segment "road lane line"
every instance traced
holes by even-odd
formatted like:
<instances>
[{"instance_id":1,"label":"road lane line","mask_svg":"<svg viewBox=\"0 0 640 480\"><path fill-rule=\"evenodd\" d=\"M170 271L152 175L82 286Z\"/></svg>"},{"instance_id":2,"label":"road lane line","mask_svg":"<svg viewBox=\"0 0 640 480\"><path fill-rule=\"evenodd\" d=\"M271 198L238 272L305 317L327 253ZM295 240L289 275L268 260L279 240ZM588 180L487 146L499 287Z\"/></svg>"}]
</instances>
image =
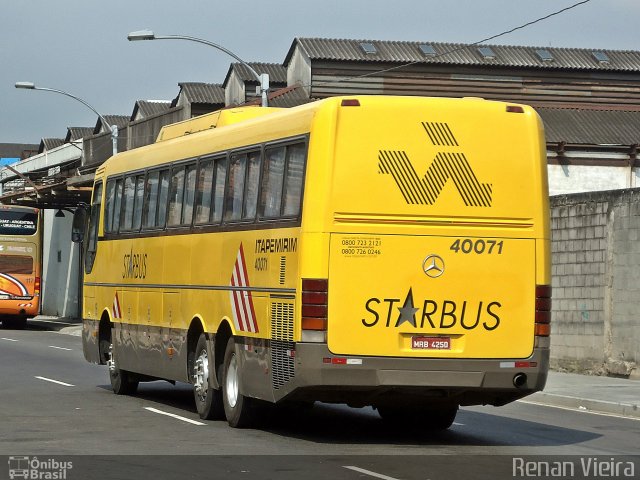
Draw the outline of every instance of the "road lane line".
<instances>
[{"instance_id":1,"label":"road lane line","mask_svg":"<svg viewBox=\"0 0 640 480\"><path fill-rule=\"evenodd\" d=\"M583 410L576 408L569 407L565 406L554 405L528 400L519 399L516 402L520 403L552 408L570 411L580 413L590 414L611 417L636 421L640 421L640 418L636 417L604 412L601 412L587 409Z\"/></svg>"},{"instance_id":2,"label":"road lane line","mask_svg":"<svg viewBox=\"0 0 640 480\"><path fill-rule=\"evenodd\" d=\"M72 349L63 347L61 347L50 345L49 348L57 349L62 350L68 351L72 351Z\"/></svg>"},{"instance_id":3,"label":"road lane line","mask_svg":"<svg viewBox=\"0 0 640 480\"><path fill-rule=\"evenodd\" d=\"M382 474L371 471L354 466L343 466L343 468L349 469L357 472L377 478L385 480L399 480L394 477L392 477Z\"/></svg>"},{"instance_id":4,"label":"road lane line","mask_svg":"<svg viewBox=\"0 0 640 480\"><path fill-rule=\"evenodd\" d=\"M38 379L49 382L65 386L70 387L74 387L75 385L56 380L47 378L46 377L36 376L34 377L37 379Z\"/></svg>"},{"instance_id":5,"label":"road lane line","mask_svg":"<svg viewBox=\"0 0 640 480\"><path fill-rule=\"evenodd\" d=\"M454 422L453 421L453 425L458 426L465 426L465 424Z\"/></svg>"},{"instance_id":6,"label":"road lane line","mask_svg":"<svg viewBox=\"0 0 640 480\"><path fill-rule=\"evenodd\" d=\"M145 409L154 413L156 413L174 418L182 421L196 425L206 425L206 423L201 422L193 420L174 414L160 410L150 407L144 407Z\"/></svg>"},{"instance_id":7,"label":"road lane line","mask_svg":"<svg viewBox=\"0 0 640 480\"><path fill-rule=\"evenodd\" d=\"M18 342L18 340L9 338L1 337L0 340L2 340L14 342Z\"/></svg>"}]
</instances>

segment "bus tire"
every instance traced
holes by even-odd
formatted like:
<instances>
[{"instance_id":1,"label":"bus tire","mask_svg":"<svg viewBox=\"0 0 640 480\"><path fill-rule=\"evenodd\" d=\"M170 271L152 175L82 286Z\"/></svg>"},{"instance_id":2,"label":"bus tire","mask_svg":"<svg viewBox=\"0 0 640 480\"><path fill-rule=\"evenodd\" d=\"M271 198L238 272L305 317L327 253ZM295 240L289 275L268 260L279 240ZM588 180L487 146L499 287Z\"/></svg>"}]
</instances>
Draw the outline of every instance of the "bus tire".
<instances>
[{"instance_id":1,"label":"bus tire","mask_svg":"<svg viewBox=\"0 0 640 480\"><path fill-rule=\"evenodd\" d=\"M234 340L232 336L227 343L225 353L222 373L222 395L225 415L230 426L236 428L243 428L247 427L253 422L254 416L254 410L253 399L244 396L239 392L241 374L239 361Z\"/></svg>"},{"instance_id":2,"label":"bus tire","mask_svg":"<svg viewBox=\"0 0 640 480\"><path fill-rule=\"evenodd\" d=\"M125 370L121 370L117 365L112 350L112 344L110 340L104 339L99 342L100 348L100 352L101 358L105 359L109 369L109 376L113 392L117 395L130 395L136 392L139 384L139 380L136 374Z\"/></svg>"},{"instance_id":3,"label":"bus tire","mask_svg":"<svg viewBox=\"0 0 640 480\"><path fill-rule=\"evenodd\" d=\"M451 405L431 406L427 405L418 407L397 406L383 405L377 407L378 412L382 419L395 424L400 423L413 425L417 428L435 431L448 429L454 422L458 409L458 404L449 404Z\"/></svg>"},{"instance_id":4,"label":"bus tire","mask_svg":"<svg viewBox=\"0 0 640 480\"><path fill-rule=\"evenodd\" d=\"M131 395L136 392L139 384L139 381L134 373L123 370L117 369L112 372L110 370L110 378L113 391L116 395Z\"/></svg>"},{"instance_id":5,"label":"bus tire","mask_svg":"<svg viewBox=\"0 0 640 480\"><path fill-rule=\"evenodd\" d=\"M219 420L224 418L225 414L222 397L221 389L214 389L211 385L213 384L214 372L210 367L214 362L210 361L207 347L206 336L203 332L199 337L195 352L191 375L194 383L194 396L197 410L201 419L210 420Z\"/></svg>"}]
</instances>

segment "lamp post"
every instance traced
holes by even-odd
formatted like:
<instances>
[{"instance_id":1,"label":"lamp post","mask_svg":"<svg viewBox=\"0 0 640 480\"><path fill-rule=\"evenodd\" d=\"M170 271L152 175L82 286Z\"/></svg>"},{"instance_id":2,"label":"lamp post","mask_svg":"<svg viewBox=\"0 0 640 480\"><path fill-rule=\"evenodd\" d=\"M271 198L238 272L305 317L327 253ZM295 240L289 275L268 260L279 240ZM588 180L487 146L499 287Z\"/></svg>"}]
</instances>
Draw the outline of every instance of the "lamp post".
<instances>
[{"instance_id":1,"label":"lamp post","mask_svg":"<svg viewBox=\"0 0 640 480\"><path fill-rule=\"evenodd\" d=\"M15 88L20 89L36 90L47 91L61 94L76 100L84 105L94 112L100 119L104 127L111 132L113 151L114 156L117 152L117 147L118 129L117 125L110 125L107 121L97 110L84 100L78 97L61 90L44 87L39 87L31 82L15 82Z\"/></svg>"},{"instance_id":2,"label":"lamp post","mask_svg":"<svg viewBox=\"0 0 640 480\"><path fill-rule=\"evenodd\" d=\"M231 51L219 45L209 41L195 37L178 35L155 35L153 31L147 30L142 30L129 33L127 37L128 41L153 40L162 40L166 39L173 40L184 40L191 41L207 45L215 48L229 55L249 69L252 75L258 80L263 107L268 107L269 75L265 73L260 74L248 64Z\"/></svg>"}]
</instances>

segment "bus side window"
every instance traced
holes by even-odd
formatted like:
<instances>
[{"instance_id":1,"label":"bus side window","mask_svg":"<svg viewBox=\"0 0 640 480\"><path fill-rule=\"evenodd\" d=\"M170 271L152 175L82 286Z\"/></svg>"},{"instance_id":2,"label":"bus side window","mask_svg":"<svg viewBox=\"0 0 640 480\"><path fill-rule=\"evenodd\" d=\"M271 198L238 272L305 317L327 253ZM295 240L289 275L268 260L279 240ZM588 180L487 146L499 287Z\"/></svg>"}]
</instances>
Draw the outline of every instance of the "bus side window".
<instances>
[{"instance_id":1,"label":"bus side window","mask_svg":"<svg viewBox=\"0 0 640 480\"><path fill-rule=\"evenodd\" d=\"M135 200L133 214L133 224L132 226L135 231L139 231L141 226L142 216L142 205L144 193L144 175L138 175L136 178L135 197L134 195Z\"/></svg>"},{"instance_id":2,"label":"bus side window","mask_svg":"<svg viewBox=\"0 0 640 480\"><path fill-rule=\"evenodd\" d=\"M89 274L92 270L97 250L98 227L100 216L102 189L102 181L94 186L93 199L89 221L88 236L86 245L85 262L85 273Z\"/></svg>"},{"instance_id":3,"label":"bus side window","mask_svg":"<svg viewBox=\"0 0 640 480\"><path fill-rule=\"evenodd\" d=\"M248 153L248 166L246 190L245 194L243 219L248 220L255 219L256 214L260 176L261 161L262 159L260 151Z\"/></svg>"},{"instance_id":4,"label":"bus side window","mask_svg":"<svg viewBox=\"0 0 640 480\"><path fill-rule=\"evenodd\" d=\"M105 233L110 233L113 229L112 223L113 217L115 195L115 187L116 183L114 179L110 179L112 180L107 181L106 188L105 208L104 221L104 229Z\"/></svg>"},{"instance_id":5,"label":"bus side window","mask_svg":"<svg viewBox=\"0 0 640 480\"><path fill-rule=\"evenodd\" d=\"M200 168L198 174L196 191L195 196L196 207L195 222L197 224L207 223L210 218L213 187L214 169L214 165L213 160L200 161Z\"/></svg>"},{"instance_id":6,"label":"bus side window","mask_svg":"<svg viewBox=\"0 0 640 480\"><path fill-rule=\"evenodd\" d=\"M116 182L115 191L114 207L112 223L111 224L113 233L117 233L120 222L122 201L122 192L123 180L119 178Z\"/></svg>"},{"instance_id":7,"label":"bus side window","mask_svg":"<svg viewBox=\"0 0 640 480\"><path fill-rule=\"evenodd\" d=\"M243 202L247 157L247 153L235 154L231 156L225 206L224 221L236 221L241 219Z\"/></svg>"},{"instance_id":8,"label":"bus side window","mask_svg":"<svg viewBox=\"0 0 640 480\"><path fill-rule=\"evenodd\" d=\"M167 223L168 226L180 226L184 190L185 170L184 166L180 166L173 169L171 179L169 193L169 207Z\"/></svg>"},{"instance_id":9,"label":"bus side window","mask_svg":"<svg viewBox=\"0 0 640 480\"><path fill-rule=\"evenodd\" d=\"M185 188L183 205L182 208L182 214L181 225L191 225L193 217L195 191L196 177L196 164L186 166Z\"/></svg>"},{"instance_id":10,"label":"bus side window","mask_svg":"<svg viewBox=\"0 0 640 480\"><path fill-rule=\"evenodd\" d=\"M297 216L300 212L303 178L304 167L306 152L306 147L304 143L287 146L287 167L284 194L284 207L283 216Z\"/></svg>"},{"instance_id":11,"label":"bus side window","mask_svg":"<svg viewBox=\"0 0 640 480\"><path fill-rule=\"evenodd\" d=\"M124 205L123 204L124 210L121 219L120 230L131 230L133 222L134 201L135 187L135 176L129 176L125 178L123 199Z\"/></svg>"},{"instance_id":12,"label":"bus side window","mask_svg":"<svg viewBox=\"0 0 640 480\"><path fill-rule=\"evenodd\" d=\"M281 212L282 196L284 181L285 151L285 146L280 147L266 149L263 174L262 189L260 198L259 215L262 218L275 218L279 217Z\"/></svg>"},{"instance_id":13,"label":"bus side window","mask_svg":"<svg viewBox=\"0 0 640 480\"><path fill-rule=\"evenodd\" d=\"M159 179L160 171L155 171L148 174L145 184L144 201L143 216L142 220L144 228L151 228L155 227L158 199Z\"/></svg>"},{"instance_id":14,"label":"bus side window","mask_svg":"<svg viewBox=\"0 0 640 480\"><path fill-rule=\"evenodd\" d=\"M226 157L215 160L215 185L213 205L213 212L210 220L214 223L220 223L222 219L222 212L224 200L224 196L227 173L227 166L228 162Z\"/></svg>"},{"instance_id":15,"label":"bus side window","mask_svg":"<svg viewBox=\"0 0 640 480\"><path fill-rule=\"evenodd\" d=\"M160 171L160 184L158 200L158 205L157 220L155 224L156 227L164 228L166 223L167 213L167 206L169 194L169 187L170 173L168 169Z\"/></svg>"}]
</instances>

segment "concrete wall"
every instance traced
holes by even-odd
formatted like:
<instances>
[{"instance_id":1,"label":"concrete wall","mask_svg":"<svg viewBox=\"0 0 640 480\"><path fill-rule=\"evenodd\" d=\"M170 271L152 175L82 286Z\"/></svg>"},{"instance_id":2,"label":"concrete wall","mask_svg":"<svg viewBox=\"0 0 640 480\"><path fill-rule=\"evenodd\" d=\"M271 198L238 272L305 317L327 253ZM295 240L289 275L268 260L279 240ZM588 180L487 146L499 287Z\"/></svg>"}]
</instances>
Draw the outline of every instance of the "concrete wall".
<instances>
[{"instance_id":1,"label":"concrete wall","mask_svg":"<svg viewBox=\"0 0 640 480\"><path fill-rule=\"evenodd\" d=\"M79 246L71 242L71 227L73 214L65 210L65 218L54 217L57 210L49 209L44 211L42 294L41 315L72 318L80 318L78 301L80 293L79 274Z\"/></svg>"},{"instance_id":2,"label":"concrete wall","mask_svg":"<svg viewBox=\"0 0 640 480\"><path fill-rule=\"evenodd\" d=\"M618 375L628 375L637 372L640 353L640 189L621 190L584 193L551 197L552 235L552 274L553 296L551 354L553 367L579 371Z\"/></svg>"}]
</instances>

